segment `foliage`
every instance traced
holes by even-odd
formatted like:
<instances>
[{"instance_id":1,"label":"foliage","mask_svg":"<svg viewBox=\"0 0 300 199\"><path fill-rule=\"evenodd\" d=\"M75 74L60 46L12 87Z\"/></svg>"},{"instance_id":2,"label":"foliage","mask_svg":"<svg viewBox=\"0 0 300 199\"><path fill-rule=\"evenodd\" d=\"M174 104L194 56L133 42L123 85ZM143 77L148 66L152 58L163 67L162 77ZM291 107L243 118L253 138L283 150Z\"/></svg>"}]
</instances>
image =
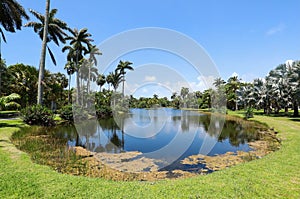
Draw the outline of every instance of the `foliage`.
<instances>
[{"instance_id":1,"label":"foliage","mask_svg":"<svg viewBox=\"0 0 300 199\"><path fill-rule=\"evenodd\" d=\"M15 32L16 28L18 30L20 30L22 26L22 20L23 18L28 20L29 18L24 9L16 0L1 0L0 7L0 23L5 30L11 32ZM2 29L0 27L0 32L3 40L6 42L6 38L5 37ZM0 36L0 40L1 42L1 38ZM0 59L1 61L1 57L0 55ZM0 54L1 56L1 51Z\"/></svg>"},{"instance_id":2,"label":"foliage","mask_svg":"<svg viewBox=\"0 0 300 199\"><path fill-rule=\"evenodd\" d=\"M88 117L88 113L84 108L77 105L65 105L67 106L63 106L59 111L59 114L62 119L67 121L71 123L76 122L80 122L82 120L86 120Z\"/></svg>"},{"instance_id":3,"label":"foliage","mask_svg":"<svg viewBox=\"0 0 300 199\"><path fill-rule=\"evenodd\" d=\"M15 101L15 100L20 99L20 95L16 94L17 93L13 93L7 96L0 97L0 110L8 109L12 108L16 109L20 107L20 105L16 102Z\"/></svg>"},{"instance_id":4,"label":"foliage","mask_svg":"<svg viewBox=\"0 0 300 199\"><path fill-rule=\"evenodd\" d=\"M34 105L25 108L21 110L21 113L23 117L23 121L27 124L32 125L51 126L55 125L54 116L53 112L47 108L43 106L39 105Z\"/></svg>"},{"instance_id":5,"label":"foliage","mask_svg":"<svg viewBox=\"0 0 300 199\"><path fill-rule=\"evenodd\" d=\"M67 35L64 30L70 31L68 30L70 30L65 22L57 18L55 18L55 14L56 16L58 10L56 9L52 9L49 13L49 23L47 28L48 34L46 39L46 43L53 41L58 47L60 42L65 44L65 38ZM41 40L43 40L43 36L45 25L45 16L42 14L34 10L30 9L30 13L37 18L38 22L29 22L24 25L26 27L32 27L35 33L37 33ZM54 55L48 46L47 47L48 51L54 65L56 65L56 61Z\"/></svg>"},{"instance_id":6,"label":"foliage","mask_svg":"<svg viewBox=\"0 0 300 199\"><path fill-rule=\"evenodd\" d=\"M253 108L251 107L247 107L246 112L245 110L244 118L247 119L255 117L253 115Z\"/></svg>"},{"instance_id":7,"label":"foliage","mask_svg":"<svg viewBox=\"0 0 300 199\"><path fill-rule=\"evenodd\" d=\"M70 122L73 122L74 120L73 114L72 105L65 105L67 106L63 106L59 111L59 114L62 119Z\"/></svg>"}]
</instances>

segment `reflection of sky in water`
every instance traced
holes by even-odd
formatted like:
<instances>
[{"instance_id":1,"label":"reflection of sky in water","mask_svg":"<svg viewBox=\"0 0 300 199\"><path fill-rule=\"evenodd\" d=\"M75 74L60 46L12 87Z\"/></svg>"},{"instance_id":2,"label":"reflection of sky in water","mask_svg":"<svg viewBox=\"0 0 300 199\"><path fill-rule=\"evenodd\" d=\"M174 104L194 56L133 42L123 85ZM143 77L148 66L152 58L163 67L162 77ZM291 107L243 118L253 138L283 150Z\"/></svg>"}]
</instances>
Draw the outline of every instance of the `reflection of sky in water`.
<instances>
[{"instance_id":1,"label":"reflection of sky in water","mask_svg":"<svg viewBox=\"0 0 300 199\"><path fill-rule=\"evenodd\" d=\"M76 130L79 132L79 144L84 146L91 151L102 152L118 153L122 151L138 151L151 154L157 150L163 151L163 155L167 157L175 156L177 151L183 150L182 158L191 155L198 154L204 140L215 142L218 137L217 135L209 135L206 131L210 121L208 116L200 114L196 112L170 109L159 109L155 110L137 109L132 109L130 114L125 117L118 120L118 125L112 120L103 120L99 122L92 122ZM217 142L208 155L222 154L230 151L235 152L239 150L249 151L250 149L246 141L253 140L253 136L246 135L241 135L243 130L239 124L229 123L223 127L222 139ZM72 139L69 144L74 145L74 139ZM233 137L238 134L237 138ZM218 126L218 123L213 126ZM164 149L168 146L167 150Z\"/></svg>"}]
</instances>

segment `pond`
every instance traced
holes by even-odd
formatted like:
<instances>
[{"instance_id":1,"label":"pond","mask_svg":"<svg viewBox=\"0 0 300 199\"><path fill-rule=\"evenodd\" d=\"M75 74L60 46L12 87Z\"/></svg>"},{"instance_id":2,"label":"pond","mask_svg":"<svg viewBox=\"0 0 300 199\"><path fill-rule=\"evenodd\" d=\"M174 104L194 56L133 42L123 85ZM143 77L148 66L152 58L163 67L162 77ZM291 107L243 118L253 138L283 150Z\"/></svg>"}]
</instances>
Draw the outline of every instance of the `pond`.
<instances>
[{"instance_id":1,"label":"pond","mask_svg":"<svg viewBox=\"0 0 300 199\"><path fill-rule=\"evenodd\" d=\"M185 164L181 161L191 156L201 154L209 156L214 156L230 152L235 153L239 151L243 151L247 152L252 150L248 143L259 139L260 135L257 128L244 122L239 122L239 120L225 120L223 124L221 119L212 121L212 116L193 111L165 108L160 109L131 109L129 113L116 115L112 118L88 121L74 126L66 126L53 129L57 135L67 138L69 147L80 146L92 152L97 152L99 158L103 161L111 165L121 162L127 162L138 159L144 162L151 160L152 167L148 165L143 167L140 171L149 171L153 169L153 163L157 171L173 170L196 171L205 168L205 164L198 162L194 164ZM127 154L124 152L133 152L124 159L120 156L112 154ZM128 167L138 167L138 164L133 164ZM206 145L210 142L210 146ZM123 168L119 165L118 168Z\"/></svg>"}]
</instances>

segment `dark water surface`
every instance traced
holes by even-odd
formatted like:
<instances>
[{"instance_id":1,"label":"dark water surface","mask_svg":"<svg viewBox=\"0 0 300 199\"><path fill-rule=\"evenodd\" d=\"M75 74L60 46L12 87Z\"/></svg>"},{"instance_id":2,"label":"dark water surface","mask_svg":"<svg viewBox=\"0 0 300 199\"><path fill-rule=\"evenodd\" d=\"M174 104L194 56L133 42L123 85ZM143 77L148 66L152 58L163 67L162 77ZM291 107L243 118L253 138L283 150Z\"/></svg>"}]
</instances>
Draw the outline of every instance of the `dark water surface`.
<instances>
[{"instance_id":1,"label":"dark water surface","mask_svg":"<svg viewBox=\"0 0 300 199\"><path fill-rule=\"evenodd\" d=\"M259 139L259 136L256 129L243 125L245 122L226 120L223 127L220 135L213 129L221 128L217 120L211 123L211 116L191 111L180 110L164 108L165 109L153 109L149 110L143 109L131 109L129 114L122 114L112 118L104 119L97 121L88 121L81 124L75 124L76 128L72 126L55 128L56 133L68 139L68 146L82 146L87 149L94 152L99 152L118 153L126 151L137 151L141 152L150 158L163 159L173 163L165 168L174 169L185 169L179 163L181 160L191 155L199 154L204 143L214 143L211 149L205 155L211 156L228 152L247 151L251 150L247 143Z\"/></svg>"}]
</instances>

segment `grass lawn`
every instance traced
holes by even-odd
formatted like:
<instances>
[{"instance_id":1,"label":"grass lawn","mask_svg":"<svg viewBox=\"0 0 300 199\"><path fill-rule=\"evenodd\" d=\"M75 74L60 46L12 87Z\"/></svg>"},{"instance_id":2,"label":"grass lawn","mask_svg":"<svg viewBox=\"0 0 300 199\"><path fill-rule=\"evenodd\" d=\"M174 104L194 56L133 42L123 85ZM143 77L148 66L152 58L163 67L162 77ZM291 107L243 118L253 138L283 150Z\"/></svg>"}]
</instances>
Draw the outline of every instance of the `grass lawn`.
<instances>
[{"instance_id":1,"label":"grass lawn","mask_svg":"<svg viewBox=\"0 0 300 199\"><path fill-rule=\"evenodd\" d=\"M13 132L19 129L24 124L19 120L0 120L0 198L107 198L300 198L300 118L296 119L281 117L269 117L258 115L253 119L267 124L279 132L279 136L282 140L282 146L280 150L266 156L261 159L242 164L204 176L199 176L187 179L173 180L167 180L152 182L117 182L100 179L72 176L58 173L46 166L38 165L32 162L27 154L19 151L11 144L9 139ZM239 114L230 112L230 114L241 115Z\"/></svg>"}]
</instances>

